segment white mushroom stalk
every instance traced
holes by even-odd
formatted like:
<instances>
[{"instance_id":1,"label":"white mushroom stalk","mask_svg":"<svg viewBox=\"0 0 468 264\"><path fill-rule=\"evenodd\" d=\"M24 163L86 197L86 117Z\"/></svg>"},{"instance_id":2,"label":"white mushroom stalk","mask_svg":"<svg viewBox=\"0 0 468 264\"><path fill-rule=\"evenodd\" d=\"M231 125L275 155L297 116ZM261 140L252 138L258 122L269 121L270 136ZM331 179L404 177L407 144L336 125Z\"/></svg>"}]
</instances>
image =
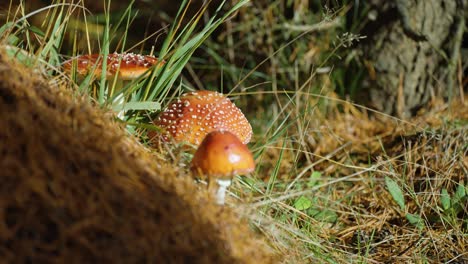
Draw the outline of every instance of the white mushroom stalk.
<instances>
[{"instance_id":1,"label":"white mushroom stalk","mask_svg":"<svg viewBox=\"0 0 468 264\"><path fill-rule=\"evenodd\" d=\"M126 99L123 93L121 93L113 100L112 105L113 103L113 108L118 109L119 109L119 111L117 115L118 118L122 120L125 118L125 112L124 107L126 100Z\"/></svg>"},{"instance_id":2,"label":"white mushroom stalk","mask_svg":"<svg viewBox=\"0 0 468 264\"><path fill-rule=\"evenodd\" d=\"M211 182L215 182L217 186L217 189L215 195L216 203L219 205L224 205L225 201L226 192L228 187L230 186L232 181L229 179L218 179L214 181Z\"/></svg>"}]
</instances>

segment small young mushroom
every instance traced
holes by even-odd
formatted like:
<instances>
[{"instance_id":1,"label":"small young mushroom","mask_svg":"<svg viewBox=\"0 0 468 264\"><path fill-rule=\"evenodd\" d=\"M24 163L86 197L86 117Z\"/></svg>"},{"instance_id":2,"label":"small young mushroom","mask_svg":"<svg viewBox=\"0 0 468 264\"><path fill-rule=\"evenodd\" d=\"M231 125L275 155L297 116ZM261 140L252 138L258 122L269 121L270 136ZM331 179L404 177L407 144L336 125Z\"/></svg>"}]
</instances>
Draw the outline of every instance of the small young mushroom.
<instances>
[{"instance_id":1,"label":"small young mushroom","mask_svg":"<svg viewBox=\"0 0 468 264\"><path fill-rule=\"evenodd\" d=\"M216 203L220 205L224 204L226 190L235 175L246 174L252 172L255 168L253 157L247 146L242 143L239 138L229 131L213 131L206 136L195 153L191 163L191 169L194 174L203 179L207 177L209 191L215 192L216 199Z\"/></svg>"},{"instance_id":2,"label":"small young mushroom","mask_svg":"<svg viewBox=\"0 0 468 264\"><path fill-rule=\"evenodd\" d=\"M200 91L185 93L177 100L168 106L153 123L165 131L161 136L165 142L171 137L177 142L185 142L198 146L205 136L211 131L224 130L229 131L234 134L245 144L249 143L252 135L252 129L250 124L240 109L226 97L222 94L217 92L204 90ZM159 135L154 132L149 132L149 138L154 138Z\"/></svg>"},{"instance_id":3,"label":"small young mushroom","mask_svg":"<svg viewBox=\"0 0 468 264\"><path fill-rule=\"evenodd\" d=\"M136 54L132 53L112 53L107 56L106 67L106 79L110 81L116 78L115 92L123 88L125 82L131 81L137 79L144 74L147 73L150 68L156 65L161 65L165 62L160 61L154 56ZM89 55L82 55L64 62L62 66L66 72L72 72L74 63L76 63L76 71L79 78L83 78L92 73L95 78L99 78L102 73L102 65L104 60L102 54L93 54ZM118 106L122 106L125 101L124 95L119 95L114 101L113 103ZM118 115L119 118L123 118L124 111L120 111Z\"/></svg>"}]
</instances>

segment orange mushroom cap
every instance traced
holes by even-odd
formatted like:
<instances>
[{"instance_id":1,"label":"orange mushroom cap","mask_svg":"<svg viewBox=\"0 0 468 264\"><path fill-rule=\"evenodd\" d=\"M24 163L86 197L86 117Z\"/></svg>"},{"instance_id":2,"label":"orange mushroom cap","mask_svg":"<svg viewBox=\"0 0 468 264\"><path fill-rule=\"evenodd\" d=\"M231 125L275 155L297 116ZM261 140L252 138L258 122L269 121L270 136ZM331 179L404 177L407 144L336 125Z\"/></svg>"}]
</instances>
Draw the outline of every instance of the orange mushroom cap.
<instances>
[{"instance_id":1,"label":"orange mushroom cap","mask_svg":"<svg viewBox=\"0 0 468 264\"><path fill-rule=\"evenodd\" d=\"M213 131L206 136L195 153L191 163L191 170L198 176L212 177L220 179L231 179L234 175L251 173L255 169L255 165L253 157L247 146L242 143L234 134L228 131Z\"/></svg>"},{"instance_id":2,"label":"orange mushroom cap","mask_svg":"<svg viewBox=\"0 0 468 264\"><path fill-rule=\"evenodd\" d=\"M192 92L184 94L176 101L171 103L160 115L153 123L165 131L162 136L163 140L167 140L170 135L177 142L187 142L198 146L202 140L210 131L223 130L229 131L234 134L241 140L244 145L251 141L252 129L250 124L239 108L226 97L222 94L217 92L202 90L203 91ZM156 137L155 133L149 133L150 138Z\"/></svg>"},{"instance_id":3,"label":"orange mushroom cap","mask_svg":"<svg viewBox=\"0 0 468 264\"><path fill-rule=\"evenodd\" d=\"M112 53L107 56L107 67L106 78L109 79L113 78L118 73L119 74L118 78L125 80L132 80L138 78L154 65L165 63L153 56L130 53ZM92 54L90 55L82 55L64 62L63 65L64 70L70 72L75 60L77 64L77 73L82 76L86 76L95 68L94 75L96 76L100 76L102 72L102 66L103 58L101 54Z\"/></svg>"}]
</instances>

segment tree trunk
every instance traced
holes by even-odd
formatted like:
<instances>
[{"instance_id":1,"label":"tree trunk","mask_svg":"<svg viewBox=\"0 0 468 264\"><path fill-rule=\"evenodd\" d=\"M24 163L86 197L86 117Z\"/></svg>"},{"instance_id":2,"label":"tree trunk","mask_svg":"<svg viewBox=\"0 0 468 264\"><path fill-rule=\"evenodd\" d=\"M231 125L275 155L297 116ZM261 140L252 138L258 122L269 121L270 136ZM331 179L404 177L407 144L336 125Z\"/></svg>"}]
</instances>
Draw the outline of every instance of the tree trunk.
<instances>
[{"instance_id":1,"label":"tree trunk","mask_svg":"<svg viewBox=\"0 0 468 264\"><path fill-rule=\"evenodd\" d=\"M455 72L459 58L464 26L464 7L466 7L466 0L397 0L393 1L379 0L374 0L377 19L362 34L367 36L367 41L360 47L364 56L364 61L369 73L364 82L366 96L370 106L380 111L403 118L412 116L432 98L441 97L448 97L456 94L460 89L456 89Z\"/></svg>"}]
</instances>

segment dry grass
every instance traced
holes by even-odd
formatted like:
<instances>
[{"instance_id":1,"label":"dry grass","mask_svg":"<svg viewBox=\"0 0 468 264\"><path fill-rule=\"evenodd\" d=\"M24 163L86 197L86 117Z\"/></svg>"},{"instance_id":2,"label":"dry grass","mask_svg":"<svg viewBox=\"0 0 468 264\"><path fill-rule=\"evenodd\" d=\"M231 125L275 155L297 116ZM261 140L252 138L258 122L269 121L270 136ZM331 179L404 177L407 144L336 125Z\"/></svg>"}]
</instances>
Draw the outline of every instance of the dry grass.
<instances>
[{"instance_id":1,"label":"dry grass","mask_svg":"<svg viewBox=\"0 0 468 264\"><path fill-rule=\"evenodd\" d=\"M467 232L468 225L466 221L468 213L466 194L452 209L443 209L441 203L441 193L444 188L453 197L459 187L466 189L468 170L468 135L467 131L468 109L460 100L450 105L440 102L415 118L406 121L375 113L370 114L366 111L347 102L330 103L326 115L316 109L310 117L312 121L302 141L296 126L288 130L290 137L282 137L276 142L268 146L259 160L261 168L256 174L265 184L245 185L238 184L236 192L252 211L262 212L254 217L257 227L262 230L279 250L288 255L293 247L292 256L285 258L294 263L314 260L319 261L344 262L353 261L374 263L387 262L425 262L436 263L454 261L467 261L466 249L468 245ZM388 190L384 177L393 178L403 191L405 199L405 210L400 208ZM302 196L313 203L305 209L296 203ZM407 213L421 217L421 225L409 222ZM269 186L277 164L281 163L274 186ZM312 172L321 172L320 178L314 178ZM333 94L329 99L336 102Z\"/></svg>"}]
</instances>

